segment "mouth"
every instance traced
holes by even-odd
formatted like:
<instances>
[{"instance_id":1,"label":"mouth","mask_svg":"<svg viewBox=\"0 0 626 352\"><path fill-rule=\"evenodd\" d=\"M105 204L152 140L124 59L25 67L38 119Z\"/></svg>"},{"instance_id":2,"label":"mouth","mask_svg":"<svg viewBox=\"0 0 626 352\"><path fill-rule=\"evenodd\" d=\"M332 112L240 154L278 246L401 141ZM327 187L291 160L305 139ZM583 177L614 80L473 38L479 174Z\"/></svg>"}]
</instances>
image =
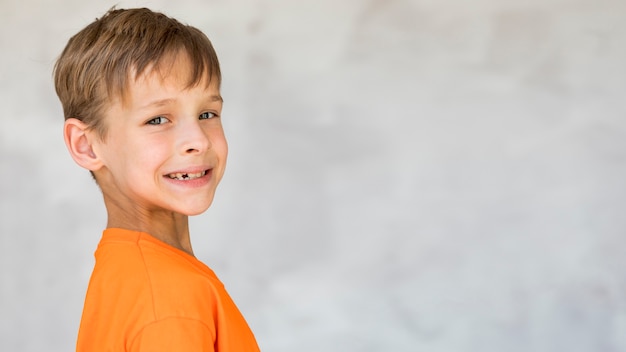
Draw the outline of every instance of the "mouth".
<instances>
[{"instance_id":1,"label":"mouth","mask_svg":"<svg viewBox=\"0 0 626 352\"><path fill-rule=\"evenodd\" d=\"M172 173L165 176L171 179L185 181L200 178L206 175L209 170L203 170L203 171L196 173Z\"/></svg>"}]
</instances>

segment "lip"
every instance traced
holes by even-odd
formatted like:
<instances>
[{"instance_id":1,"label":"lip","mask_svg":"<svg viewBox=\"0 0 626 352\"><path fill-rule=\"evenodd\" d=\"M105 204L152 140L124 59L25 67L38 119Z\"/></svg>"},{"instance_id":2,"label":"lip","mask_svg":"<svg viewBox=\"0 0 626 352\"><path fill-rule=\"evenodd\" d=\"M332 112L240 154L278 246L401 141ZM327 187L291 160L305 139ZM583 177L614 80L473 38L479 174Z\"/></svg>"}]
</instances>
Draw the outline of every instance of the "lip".
<instances>
[{"instance_id":1,"label":"lip","mask_svg":"<svg viewBox=\"0 0 626 352\"><path fill-rule=\"evenodd\" d=\"M166 173L162 176L168 183L176 185L190 187L194 188L203 186L209 183L213 175L213 168L206 166L199 167L194 167L182 169ZM184 179L182 180L174 178L170 178L169 175L178 173L185 174L197 174L202 172L206 172L203 176L191 179Z\"/></svg>"}]
</instances>

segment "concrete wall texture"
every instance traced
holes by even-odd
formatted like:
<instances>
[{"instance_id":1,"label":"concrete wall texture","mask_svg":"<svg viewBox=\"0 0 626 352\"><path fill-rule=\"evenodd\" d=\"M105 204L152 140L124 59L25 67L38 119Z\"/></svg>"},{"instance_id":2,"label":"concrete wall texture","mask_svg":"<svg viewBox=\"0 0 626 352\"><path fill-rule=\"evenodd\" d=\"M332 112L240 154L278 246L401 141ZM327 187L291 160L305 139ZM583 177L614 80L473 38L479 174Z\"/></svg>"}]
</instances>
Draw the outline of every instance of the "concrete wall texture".
<instances>
[{"instance_id":1,"label":"concrete wall texture","mask_svg":"<svg viewBox=\"0 0 626 352\"><path fill-rule=\"evenodd\" d=\"M216 271L249 321L264 351L465 351L626 351L626 52L626 2L619 0L443 0L317 0L155 1L118 1L118 7L148 6L205 30L219 53L224 74L224 122L231 149L228 170L211 210L192 219L192 242L197 256ZM50 78L53 64L69 37L116 3L111 1L0 0L0 274L0 351L68 351L73 349L96 244L106 221L100 193L87 173L72 162L62 141L62 113Z\"/></svg>"}]
</instances>

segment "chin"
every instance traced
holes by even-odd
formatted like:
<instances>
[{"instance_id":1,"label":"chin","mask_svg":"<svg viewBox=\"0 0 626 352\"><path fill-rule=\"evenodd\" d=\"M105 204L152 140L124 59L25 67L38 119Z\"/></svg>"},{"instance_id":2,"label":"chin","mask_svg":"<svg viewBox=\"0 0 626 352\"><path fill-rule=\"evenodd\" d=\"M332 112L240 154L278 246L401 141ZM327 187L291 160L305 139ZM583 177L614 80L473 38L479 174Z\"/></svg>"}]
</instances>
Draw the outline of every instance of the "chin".
<instances>
[{"instance_id":1,"label":"chin","mask_svg":"<svg viewBox=\"0 0 626 352\"><path fill-rule=\"evenodd\" d=\"M195 216L200 215L205 212L208 208L208 207L203 210L198 211L194 211L184 212L183 214L190 217L191 216Z\"/></svg>"},{"instance_id":2,"label":"chin","mask_svg":"<svg viewBox=\"0 0 626 352\"><path fill-rule=\"evenodd\" d=\"M181 213L188 216L194 216L199 215L203 213L211 207L212 202L208 202L210 203L201 204L200 206L200 204L196 206L187 208L188 209L182 209Z\"/></svg>"}]
</instances>

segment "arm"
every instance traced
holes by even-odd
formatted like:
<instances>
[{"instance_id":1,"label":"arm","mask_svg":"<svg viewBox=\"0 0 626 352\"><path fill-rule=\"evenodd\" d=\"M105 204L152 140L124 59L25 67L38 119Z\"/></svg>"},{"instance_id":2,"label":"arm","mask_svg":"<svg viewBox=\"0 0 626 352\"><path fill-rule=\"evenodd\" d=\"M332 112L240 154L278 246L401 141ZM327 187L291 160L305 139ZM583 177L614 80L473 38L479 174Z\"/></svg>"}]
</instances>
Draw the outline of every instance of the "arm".
<instances>
[{"instance_id":1,"label":"arm","mask_svg":"<svg viewBox=\"0 0 626 352\"><path fill-rule=\"evenodd\" d=\"M201 321L187 318L173 317L160 320L152 323L143 328L135 338L131 341L129 351L134 352L156 352L160 351L175 352L214 352L215 333Z\"/></svg>"}]
</instances>

